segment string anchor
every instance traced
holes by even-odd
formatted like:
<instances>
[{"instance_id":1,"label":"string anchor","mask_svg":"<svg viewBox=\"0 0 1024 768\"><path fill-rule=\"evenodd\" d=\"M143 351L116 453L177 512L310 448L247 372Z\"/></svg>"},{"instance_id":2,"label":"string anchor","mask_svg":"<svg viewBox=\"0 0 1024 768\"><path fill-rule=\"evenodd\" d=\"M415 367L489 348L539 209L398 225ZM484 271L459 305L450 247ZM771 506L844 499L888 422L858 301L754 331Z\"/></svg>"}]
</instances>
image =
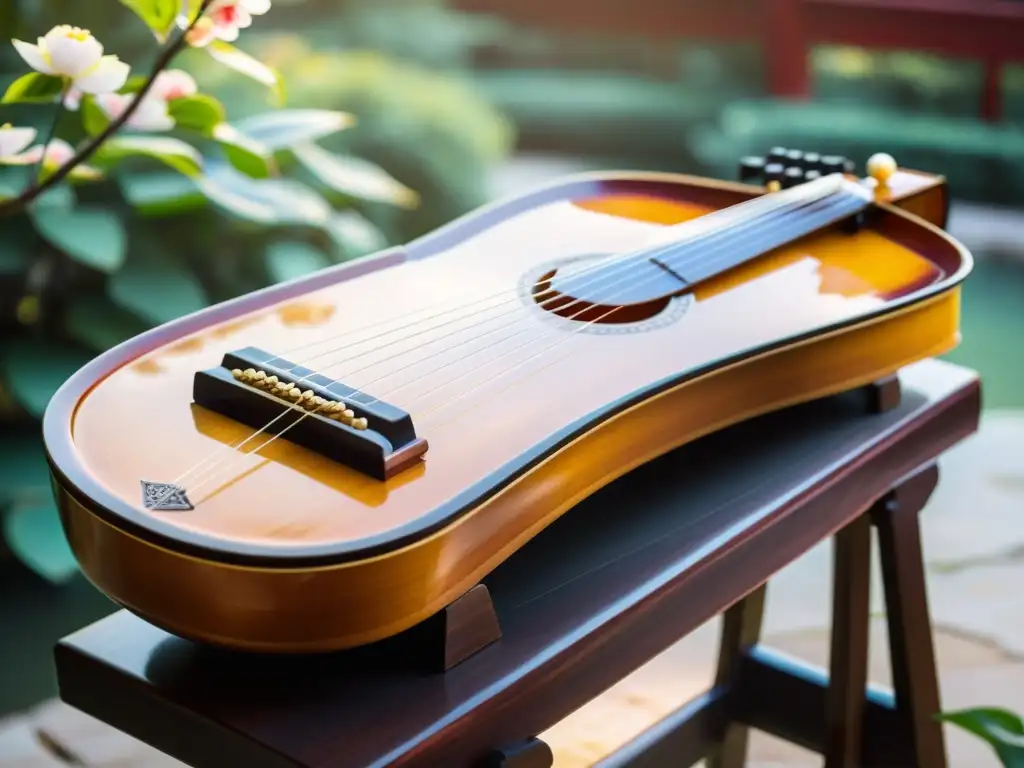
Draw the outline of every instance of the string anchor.
<instances>
[{"instance_id":1,"label":"string anchor","mask_svg":"<svg viewBox=\"0 0 1024 768\"><path fill-rule=\"evenodd\" d=\"M158 511L192 511L194 507L187 495L185 488L177 484L153 482L141 480L143 504L147 509Z\"/></svg>"}]
</instances>

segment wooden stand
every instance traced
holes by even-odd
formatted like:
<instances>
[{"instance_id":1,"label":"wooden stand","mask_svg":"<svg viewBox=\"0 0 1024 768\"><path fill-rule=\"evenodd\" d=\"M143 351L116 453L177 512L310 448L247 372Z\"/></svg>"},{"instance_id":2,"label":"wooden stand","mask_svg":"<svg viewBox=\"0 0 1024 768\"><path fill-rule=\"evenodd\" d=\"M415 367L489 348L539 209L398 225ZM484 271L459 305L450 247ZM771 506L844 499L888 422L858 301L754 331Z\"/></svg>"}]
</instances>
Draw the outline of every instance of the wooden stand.
<instances>
[{"instance_id":1,"label":"wooden stand","mask_svg":"<svg viewBox=\"0 0 1024 768\"><path fill-rule=\"evenodd\" d=\"M501 638L501 630L490 594L485 585L479 584L441 611L387 643L394 655L411 659L420 671L428 673L444 673Z\"/></svg>"},{"instance_id":2,"label":"wooden stand","mask_svg":"<svg viewBox=\"0 0 1024 768\"><path fill-rule=\"evenodd\" d=\"M864 389L878 413L867 413L861 393L850 392L765 415L703 438L643 467L580 503L448 608L394 640L402 652L385 655L378 646L315 656L269 658L219 652L174 637L122 610L64 640L55 649L61 696L66 702L196 768L300 768L392 766L399 768L551 768L553 751L537 737L705 622L726 613L715 685L598 763L600 768L688 766L708 757L713 768L739 768L746 757L747 728L763 731L823 755L829 768L946 767L942 732L933 715L940 710L917 515L937 482L936 462L945 451L977 429L981 394L976 375L950 364L928 361L900 372L900 383L880 382ZM821 670L787 659L759 642L766 586L774 575L822 541L835 537L833 635L829 669ZM886 597L894 683L892 692L866 686L870 526L876 529Z\"/></svg>"}]
</instances>

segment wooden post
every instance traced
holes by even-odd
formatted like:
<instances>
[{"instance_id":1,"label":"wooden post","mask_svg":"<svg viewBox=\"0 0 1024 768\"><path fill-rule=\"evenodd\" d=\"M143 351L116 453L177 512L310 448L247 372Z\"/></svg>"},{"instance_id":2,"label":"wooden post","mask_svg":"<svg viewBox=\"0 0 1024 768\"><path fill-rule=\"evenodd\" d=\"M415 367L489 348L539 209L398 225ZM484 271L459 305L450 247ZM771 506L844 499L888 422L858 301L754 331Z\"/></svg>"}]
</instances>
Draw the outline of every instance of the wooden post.
<instances>
[{"instance_id":1,"label":"wooden post","mask_svg":"<svg viewBox=\"0 0 1024 768\"><path fill-rule=\"evenodd\" d=\"M808 98L810 94L809 59L809 46L802 17L801 0L765 0L765 12L766 16L762 40L763 54L768 74L768 87L772 96L790 98Z\"/></svg>"},{"instance_id":2,"label":"wooden post","mask_svg":"<svg viewBox=\"0 0 1024 768\"><path fill-rule=\"evenodd\" d=\"M998 122L1003 118L1002 99L1002 81L1003 63L998 60L989 59L984 62L984 75L981 111L983 119L989 122Z\"/></svg>"}]
</instances>

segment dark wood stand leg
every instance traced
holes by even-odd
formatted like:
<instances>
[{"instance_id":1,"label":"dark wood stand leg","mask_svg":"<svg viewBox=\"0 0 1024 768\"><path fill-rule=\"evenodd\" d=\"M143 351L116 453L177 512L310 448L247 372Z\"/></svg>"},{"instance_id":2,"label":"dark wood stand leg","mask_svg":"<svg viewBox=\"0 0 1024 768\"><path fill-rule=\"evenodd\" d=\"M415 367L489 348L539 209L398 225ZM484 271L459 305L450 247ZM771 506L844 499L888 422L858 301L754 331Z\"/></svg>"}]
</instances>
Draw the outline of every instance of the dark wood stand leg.
<instances>
[{"instance_id":1,"label":"dark wood stand leg","mask_svg":"<svg viewBox=\"0 0 1024 768\"><path fill-rule=\"evenodd\" d=\"M395 653L409 656L419 668L428 673L442 673L461 663L482 649L501 638L501 630L488 589L484 584L478 584L443 610L394 639Z\"/></svg>"},{"instance_id":2,"label":"dark wood stand leg","mask_svg":"<svg viewBox=\"0 0 1024 768\"><path fill-rule=\"evenodd\" d=\"M749 650L760 641L767 585L763 585L729 608L724 615L717 672L714 686L729 690L735 688L742 664ZM723 739L707 760L707 768L742 768L746 763L748 740L748 727L740 722L732 719L726 727Z\"/></svg>"},{"instance_id":3,"label":"dark wood stand leg","mask_svg":"<svg viewBox=\"0 0 1024 768\"><path fill-rule=\"evenodd\" d=\"M939 469L933 465L911 477L873 509L873 521L877 528L887 610L896 712L904 738L912 743L916 765L931 768L947 768L943 732L933 716L941 710L931 624L927 596L918 515L937 483Z\"/></svg>"},{"instance_id":4,"label":"dark wood stand leg","mask_svg":"<svg viewBox=\"0 0 1024 768\"><path fill-rule=\"evenodd\" d=\"M551 768L554 764L554 757L549 745L538 739L532 738L519 744L506 748L495 750L484 761L479 768Z\"/></svg>"},{"instance_id":5,"label":"dark wood stand leg","mask_svg":"<svg viewBox=\"0 0 1024 768\"><path fill-rule=\"evenodd\" d=\"M860 754L866 696L869 637L870 592L871 521L869 515L861 515L834 537L833 596L833 614L831 639L830 680L827 700L825 768L856 768L861 765Z\"/></svg>"}]
</instances>

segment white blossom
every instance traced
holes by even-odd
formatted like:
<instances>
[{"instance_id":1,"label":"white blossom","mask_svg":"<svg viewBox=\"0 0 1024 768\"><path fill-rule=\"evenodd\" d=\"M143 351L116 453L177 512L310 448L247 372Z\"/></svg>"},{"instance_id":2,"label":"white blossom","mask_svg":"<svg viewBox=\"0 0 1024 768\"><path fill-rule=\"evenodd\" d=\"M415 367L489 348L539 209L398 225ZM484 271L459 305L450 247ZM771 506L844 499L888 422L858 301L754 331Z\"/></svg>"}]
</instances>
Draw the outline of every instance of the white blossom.
<instances>
[{"instance_id":1,"label":"white blossom","mask_svg":"<svg viewBox=\"0 0 1024 768\"><path fill-rule=\"evenodd\" d=\"M144 97L125 124L126 127L147 132L171 130L175 126L175 122L169 114L167 102L150 92ZM97 97L97 102L110 119L116 119L122 115L137 96L133 94L125 94L109 93Z\"/></svg>"},{"instance_id":2,"label":"white blossom","mask_svg":"<svg viewBox=\"0 0 1024 768\"><path fill-rule=\"evenodd\" d=\"M167 102L195 95L198 91L197 83L188 73L182 70L164 70L158 74L149 93L157 98Z\"/></svg>"},{"instance_id":3,"label":"white blossom","mask_svg":"<svg viewBox=\"0 0 1024 768\"><path fill-rule=\"evenodd\" d=\"M253 16L266 14L271 9L271 0L213 0L205 15L194 26L187 37L188 42L195 47L203 47L216 40L232 42L237 40L241 30L252 26Z\"/></svg>"},{"instance_id":4,"label":"white blossom","mask_svg":"<svg viewBox=\"0 0 1024 768\"><path fill-rule=\"evenodd\" d=\"M16 128L9 123L0 126L0 160L18 155L36 139L37 133L36 129L30 128Z\"/></svg>"},{"instance_id":5,"label":"white blossom","mask_svg":"<svg viewBox=\"0 0 1024 768\"><path fill-rule=\"evenodd\" d=\"M103 55L104 48L89 31L67 25L60 25L55 27L35 45L19 40L12 40L13 45L25 61L35 70L44 74L66 78L74 89L84 93L97 94L113 92L121 88L127 80L131 68L115 55Z\"/></svg>"}]
</instances>

